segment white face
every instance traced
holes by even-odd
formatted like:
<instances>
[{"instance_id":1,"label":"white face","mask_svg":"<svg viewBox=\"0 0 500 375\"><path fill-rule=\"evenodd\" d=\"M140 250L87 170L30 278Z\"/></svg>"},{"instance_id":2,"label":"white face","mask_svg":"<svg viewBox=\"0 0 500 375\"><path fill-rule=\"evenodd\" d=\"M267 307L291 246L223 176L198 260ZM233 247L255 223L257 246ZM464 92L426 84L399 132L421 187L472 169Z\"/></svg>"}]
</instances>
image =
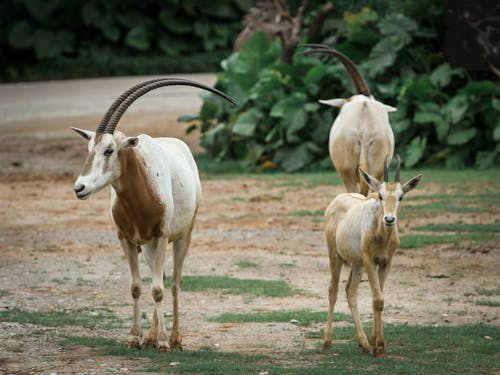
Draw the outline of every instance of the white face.
<instances>
[{"instance_id":1,"label":"white face","mask_svg":"<svg viewBox=\"0 0 500 375\"><path fill-rule=\"evenodd\" d=\"M399 182L388 182L382 184L377 192L383 211L383 222L386 226L391 227L395 225L397 220L397 216L399 211L400 204L403 198L403 191Z\"/></svg>"},{"instance_id":2,"label":"white face","mask_svg":"<svg viewBox=\"0 0 500 375\"><path fill-rule=\"evenodd\" d=\"M82 137L89 140L88 147L89 153L81 174L74 183L74 190L77 198L84 200L88 198L91 194L99 191L116 180L120 177L120 162L118 157L120 149L124 147L132 147L136 145L138 140L137 138L126 138L121 133L117 134L97 133L73 129Z\"/></svg>"}]
</instances>

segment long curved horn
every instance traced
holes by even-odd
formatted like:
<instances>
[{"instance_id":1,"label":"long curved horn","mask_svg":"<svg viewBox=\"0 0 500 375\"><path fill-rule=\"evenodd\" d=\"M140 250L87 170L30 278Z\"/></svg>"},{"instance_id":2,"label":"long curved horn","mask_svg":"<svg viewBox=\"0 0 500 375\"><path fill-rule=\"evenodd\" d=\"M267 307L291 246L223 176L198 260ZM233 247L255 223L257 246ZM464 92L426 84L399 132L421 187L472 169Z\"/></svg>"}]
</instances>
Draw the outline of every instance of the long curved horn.
<instances>
[{"instance_id":1,"label":"long curved horn","mask_svg":"<svg viewBox=\"0 0 500 375\"><path fill-rule=\"evenodd\" d=\"M388 182L388 172L387 161L388 157L386 154L384 161L384 178L383 176L384 182Z\"/></svg>"},{"instance_id":2,"label":"long curved horn","mask_svg":"<svg viewBox=\"0 0 500 375\"><path fill-rule=\"evenodd\" d=\"M399 154L396 155L397 160L397 164L395 174L395 178L394 182L400 182L400 174L401 160Z\"/></svg>"},{"instance_id":3,"label":"long curved horn","mask_svg":"<svg viewBox=\"0 0 500 375\"><path fill-rule=\"evenodd\" d=\"M313 49L297 53L299 55L303 55L313 53L324 53L333 55L339 59L346 69L349 74L358 94L361 94L370 97L371 93L365 80L363 76L357 67L352 60L350 60L347 56L336 50L332 49L327 46L320 44L302 44L299 46L304 47L313 48Z\"/></svg>"},{"instance_id":4,"label":"long curved horn","mask_svg":"<svg viewBox=\"0 0 500 375\"><path fill-rule=\"evenodd\" d=\"M119 120L130 105L136 100L150 91L166 86L183 85L198 87L216 94L227 100L233 104L237 102L231 97L216 89L197 82L185 79L172 78L163 79L146 84L136 89L127 96L118 106L105 126L104 133L113 133Z\"/></svg>"},{"instance_id":5,"label":"long curved horn","mask_svg":"<svg viewBox=\"0 0 500 375\"><path fill-rule=\"evenodd\" d=\"M101 120L97 128L96 133L103 133L109 120L115 111L122 102L132 93L138 89L152 83L166 79L164 78L157 78L159 79L154 79L142 82L130 88L118 97L110 106Z\"/></svg>"}]
</instances>

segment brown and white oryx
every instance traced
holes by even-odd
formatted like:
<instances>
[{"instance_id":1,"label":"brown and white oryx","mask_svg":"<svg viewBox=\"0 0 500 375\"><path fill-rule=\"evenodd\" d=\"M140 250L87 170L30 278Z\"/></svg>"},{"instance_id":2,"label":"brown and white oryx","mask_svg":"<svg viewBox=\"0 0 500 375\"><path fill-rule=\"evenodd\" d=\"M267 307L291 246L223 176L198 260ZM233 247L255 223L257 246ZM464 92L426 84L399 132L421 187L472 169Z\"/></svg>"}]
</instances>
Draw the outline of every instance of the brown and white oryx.
<instances>
[{"instance_id":1,"label":"brown and white oryx","mask_svg":"<svg viewBox=\"0 0 500 375\"><path fill-rule=\"evenodd\" d=\"M383 291L394 253L399 246L400 241L397 226L397 218L402 200L407 193L417 187L423 177L422 173L411 179L403 185L400 184L400 162L398 154L398 162L394 182L388 182L387 157L384 163L384 179L382 183L360 168L361 176L374 192L366 197L357 193L344 193L339 195L330 203L325 212L325 230L329 256L331 277L328 296L329 302L327 321L324 337L324 348L331 348L333 311L336 302L342 265L346 264L350 266L351 270L346 287L347 300L353 318L359 344L367 353L371 349L361 323L357 305L358 287L365 269L371 289L374 320L370 341L374 355L382 355L385 351L385 342L383 334L382 315L384 304Z\"/></svg>"},{"instance_id":2,"label":"brown and white oryx","mask_svg":"<svg viewBox=\"0 0 500 375\"><path fill-rule=\"evenodd\" d=\"M201 196L201 188L197 166L187 145L177 138L153 138L144 134L134 137L128 137L115 129L124 112L137 99L150 91L164 86L183 85L196 87L213 92L234 104L234 100L218 90L190 80L171 78L161 78L143 82L131 88L114 101L105 114L95 132L71 128L88 141L88 156L81 174L73 185L76 197L83 200L111 184L111 216L116 227L118 238L128 259L131 276L131 292L133 300L133 319L129 344L134 347L155 346L164 351L170 348L182 349L178 313L178 296L180 289L183 263L190 244L191 235ZM142 291L138 257L139 250L144 250L145 258L152 272L152 294L154 305L151 330L142 342L139 302ZM173 325L169 340L165 329L162 305L164 293L164 280L167 243L173 243L173 266L171 290L173 301Z\"/></svg>"}]
</instances>

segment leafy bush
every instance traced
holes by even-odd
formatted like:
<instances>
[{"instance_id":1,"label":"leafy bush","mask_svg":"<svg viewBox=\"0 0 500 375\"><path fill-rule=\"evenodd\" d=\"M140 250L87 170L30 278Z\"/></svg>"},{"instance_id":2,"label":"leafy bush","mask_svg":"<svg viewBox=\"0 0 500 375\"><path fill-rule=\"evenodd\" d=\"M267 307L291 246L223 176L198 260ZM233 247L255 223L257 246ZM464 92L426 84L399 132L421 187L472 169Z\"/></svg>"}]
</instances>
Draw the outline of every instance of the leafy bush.
<instances>
[{"instance_id":1,"label":"leafy bush","mask_svg":"<svg viewBox=\"0 0 500 375\"><path fill-rule=\"evenodd\" d=\"M90 1L78 0L67 1L51 0L18 0L2 2L0 6L0 53L3 57L0 63L0 79L5 80L58 77L156 73L190 71L188 70L205 71L218 68L218 62L231 51L234 39L241 28L241 18L255 1L249 0L227 0L212 2L197 0L182 1L178 0L168 0L161 2L154 0L137 1L127 0Z\"/></svg>"},{"instance_id":2,"label":"leafy bush","mask_svg":"<svg viewBox=\"0 0 500 375\"><path fill-rule=\"evenodd\" d=\"M500 87L489 81L473 81L462 69L453 69L444 61L439 49L441 28L440 19L441 9L431 1L424 1L427 7L415 6L408 2L389 2L388 8L379 12L366 7L356 12L345 12L342 22L333 20L325 24L325 34L336 35L339 41L334 47L357 61L367 80L372 93L379 100L399 109L389 116L396 140L396 152L400 153L406 168L421 164L457 167L474 164L483 168L494 166L500 158ZM335 110L318 105L317 100L335 97L349 97L354 93L350 79L342 65L335 60L325 63L316 57L296 56L290 65L279 62L280 48L279 42L271 43L261 34L255 34L239 52L233 54L222 62L223 72L219 74L216 86L238 99L238 107L232 107L209 95L204 96L204 103L198 115L182 117L185 121L199 120L202 133L201 144L210 155L219 159L244 159L249 168L280 168L286 171L295 171L320 165L330 168L327 141Z\"/></svg>"}]
</instances>

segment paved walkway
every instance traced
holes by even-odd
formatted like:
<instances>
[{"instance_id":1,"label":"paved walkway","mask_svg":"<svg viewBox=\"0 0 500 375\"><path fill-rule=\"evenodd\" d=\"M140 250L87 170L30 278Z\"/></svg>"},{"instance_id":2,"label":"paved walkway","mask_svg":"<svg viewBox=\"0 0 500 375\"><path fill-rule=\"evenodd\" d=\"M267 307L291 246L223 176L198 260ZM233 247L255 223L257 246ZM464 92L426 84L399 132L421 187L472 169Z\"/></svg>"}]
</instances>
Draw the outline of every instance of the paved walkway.
<instances>
[{"instance_id":1,"label":"paved walkway","mask_svg":"<svg viewBox=\"0 0 500 375\"><path fill-rule=\"evenodd\" d=\"M67 131L68 123L61 120L87 116L98 117L102 116L113 100L130 87L142 81L162 76L135 76L129 77L86 79L25 83L0 84L0 133L14 135L18 129L24 135L31 130L35 131L38 121L49 132ZM196 113L201 105L201 100L199 96L203 91L196 88L185 86L171 86L171 87L155 90L142 97L130 107L127 113L158 112L175 114ZM213 74L180 74L167 76L191 79L210 86L214 85L217 77ZM47 127L46 124L52 120L55 125Z\"/></svg>"}]
</instances>

